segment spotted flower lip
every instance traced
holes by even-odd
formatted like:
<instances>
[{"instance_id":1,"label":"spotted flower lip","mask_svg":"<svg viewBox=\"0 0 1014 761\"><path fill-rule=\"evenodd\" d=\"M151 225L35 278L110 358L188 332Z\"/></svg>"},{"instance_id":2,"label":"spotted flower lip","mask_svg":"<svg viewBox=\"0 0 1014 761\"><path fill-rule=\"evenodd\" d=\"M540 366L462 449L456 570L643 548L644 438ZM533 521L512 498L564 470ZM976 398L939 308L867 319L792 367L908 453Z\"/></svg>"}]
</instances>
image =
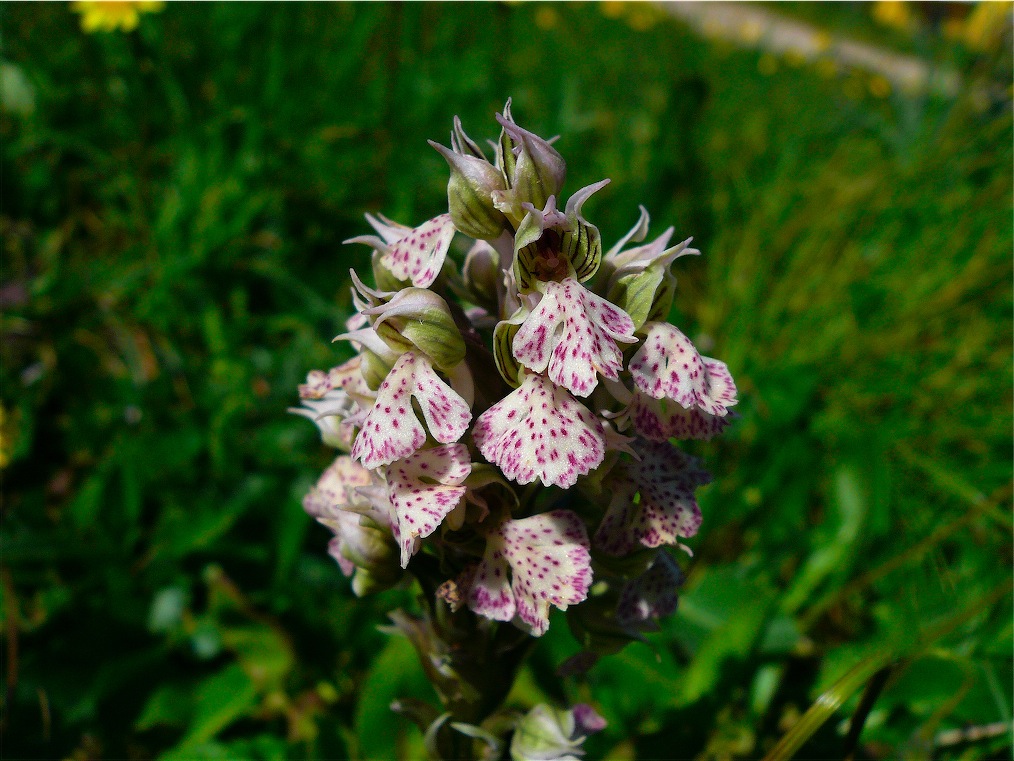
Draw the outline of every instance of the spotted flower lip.
<instances>
[{"instance_id":1,"label":"spotted flower lip","mask_svg":"<svg viewBox=\"0 0 1014 761\"><path fill-rule=\"evenodd\" d=\"M701 356L689 338L673 325L659 322L645 323L647 334L642 345L632 357L628 367L635 386L643 393L655 399L669 398L686 409L697 408L711 415L724 416L729 407L737 403L736 390L725 363Z\"/></svg>"},{"instance_id":2,"label":"spotted flower lip","mask_svg":"<svg viewBox=\"0 0 1014 761\"><path fill-rule=\"evenodd\" d=\"M367 219L381 236L360 236L349 239L344 243L362 243L371 246L381 253L381 262L397 279L410 281L414 287L427 288L435 281L441 270L455 232L450 214L441 214L414 228L409 228L382 217L379 220L367 214Z\"/></svg>"},{"instance_id":3,"label":"spotted flower lip","mask_svg":"<svg viewBox=\"0 0 1014 761\"><path fill-rule=\"evenodd\" d=\"M359 356L330 370L312 371L299 389L302 414L317 423L324 441L350 453L342 467L372 480L335 491L323 480L308 497L307 509L335 522L348 541L336 537L331 550L344 568L354 566L353 589L357 594L385 589L411 574L432 598L417 623L420 632L450 609L461 622L476 616L509 623L537 637L547 630L551 610L584 603L566 615L590 657L615 652L675 610L682 571L668 550L695 535L702 520L695 491L711 479L696 459L678 450L672 439L711 439L735 416L737 389L724 362L701 355L686 334L665 322L676 297L675 258L698 253L689 237L673 246L674 228L649 237L649 214L642 206L637 224L607 251L599 229L584 216L587 202L611 181L604 179L561 196L567 166L551 141L519 128L506 101L490 159L454 118L449 147L430 143L449 163L446 212L411 228L380 215L366 217L373 230L346 242L370 245L371 279L350 273L354 311L339 339L350 341ZM574 728L583 723L576 712L546 735L541 717L532 718L534 735L510 749L515 758L574 758L582 753ZM418 652L425 657L450 652L431 645L449 634L432 628ZM469 625L468 629L485 638L499 627ZM449 259L454 242L460 242L463 262ZM598 577L592 589L591 545Z\"/></svg>"},{"instance_id":4,"label":"spotted flower lip","mask_svg":"<svg viewBox=\"0 0 1014 761\"><path fill-rule=\"evenodd\" d=\"M674 614L678 604L678 591L683 582L683 573L676 561L666 551L659 551L649 569L625 585L620 595L616 613L618 621L623 625L645 628L657 629L657 619Z\"/></svg>"},{"instance_id":5,"label":"spotted flower lip","mask_svg":"<svg viewBox=\"0 0 1014 761\"><path fill-rule=\"evenodd\" d=\"M401 565L404 569L420 546L420 540L432 534L446 517L460 502L467 490L463 483L471 471L471 464L467 447L459 442L419 451L389 466L386 472L390 500L396 517L398 538L401 546Z\"/></svg>"},{"instance_id":6,"label":"spotted flower lip","mask_svg":"<svg viewBox=\"0 0 1014 761\"><path fill-rule=\"evenodd\" d=\"M655 399L639 391L635 391L628 406L616 421L629 424L637 434L651 441L664 442L674 438L680 440L710 440L724 431L733 417L732 413L722 416L716 416L696 408L686 409L669 399Z\"/></svg>"},{"instance_id":7,"label":"spotted flower lip","mask_svg":"<svg viewBox=\"0 0 1014 761\"><path fill-rule=\"evenodd\" d=\"M506 477L523 485L540 479L544 485L555 485L566 489L575 484L579 476L587 474L601 463L605 454L605 436L602 424L597 417L568 393L541 375L527 375L519 387L480 416L473 427L473 438L483 456L490 462L498 465Z\"/></svg>"},{"instance_id":8,"label":"spotted flower lip","mask_svg":"<svg viewBox=\"0 0 1014 761\"><path fill-rule=\"evenodd\" d=\"M609 555L621 556L641 546L653 548L665 545L681 546L680 540L695 535L701 523L701 513L694 494L696 488L710 482L710 474L703 470L698 459L686 454L667 442L645 444L636 448L641 460L619 466L613 478L612 498L594 538L597 546ZM634 493L641 495L639 501L634 500Z\"/></svg>"},{"instance_id":9,"label":"spotted flower lip","mask_svg":"<svg viewBox=\"0 0 1014 761\"><path fill-rule=\"evenodd\" d=\"M626 313L584 287L571 277L561 283L548 282L537 306L525 320L513 338L513 353L515 358L529 369L540 373L547 370L551 380L578 396L587 397L597 385L596 373L615 381L623 368L622 353L616 343L635 343L634 323Z\"/></svg>"},{"instance_id":10,"label":"spotted flower lip","mask_svg":"<svg viewBox=\"0 0 1014 761\"><path fill-rule=\"evenodd\" d=\"M469 581L467 604L473 610L495 620L510 621L516 616L529 627L535 636L542 636L549 628L549 610L552 605L562 610L585 599L592 579L588 537L583 524L576 514L568 510L557 510L518 520L506 520L488 536L485 555Z\"/></svg>"},{"instance_id":11,"label":"spotted flower lip","mask_svg":"<svg viewBox=\"0 0 1014 761\"><path fill-rule=\"evenodd\" d=\"M436 374L430 361L426 356L411 351L401 355L378 390L375 403L365 418L362 429L356 437L351 454L367 468L375 468L409 456L425 445L427 429L438 443L454 443L466 431L471 420L471 414L468 404ZM412 406L413 397L418 403L427 427L421 424Z\"/></svg>"}]
</instances>

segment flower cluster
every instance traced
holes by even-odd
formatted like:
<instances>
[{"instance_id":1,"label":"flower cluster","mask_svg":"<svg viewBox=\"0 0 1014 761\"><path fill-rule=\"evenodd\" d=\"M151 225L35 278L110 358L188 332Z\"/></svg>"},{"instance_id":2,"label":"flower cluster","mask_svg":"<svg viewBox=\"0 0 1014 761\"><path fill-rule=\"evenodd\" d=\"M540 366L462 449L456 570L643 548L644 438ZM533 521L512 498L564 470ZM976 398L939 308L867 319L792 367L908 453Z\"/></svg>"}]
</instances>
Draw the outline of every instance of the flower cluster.
<instances>
[{"instance_id":1,"label":"flower cluster","mask_svg":"<svg viewBox=\"0 0 1014 761\"><path fill-rule=\"evenodd\" d=\"M303 414L318 423L324 442L343 451L304 500L306 510L336 533L330 549L359 594L397 584L405 574L434 574L439 604L517 626L537 637L548 630L551 608L568 609L569 624L592 656L617 649L675 610L682 571L666 547L681 547L702 522L694 491L710 479L697 460L681 451L671 440L708 439L724 430L736 401L736 388L725 363L702 355L685 334L666 321L675 295L674 260L698 252L685 241L671 246L672 228L646 243L649 218L643 207L637 225L605 253L598 229L584 217L583 206L608 180L578 190L559 208L567 167L550 142L518 126L508 104L497 118L502 128L491 161L455 118L449 147L433 144L449 164L448 212L413 227L367 214L375 234L350 240L371 247L374 288L352 273L356 313L340 338L355 346L357 357L328 371L313 371L299 390Z\"/></svg>"}]
</instances>

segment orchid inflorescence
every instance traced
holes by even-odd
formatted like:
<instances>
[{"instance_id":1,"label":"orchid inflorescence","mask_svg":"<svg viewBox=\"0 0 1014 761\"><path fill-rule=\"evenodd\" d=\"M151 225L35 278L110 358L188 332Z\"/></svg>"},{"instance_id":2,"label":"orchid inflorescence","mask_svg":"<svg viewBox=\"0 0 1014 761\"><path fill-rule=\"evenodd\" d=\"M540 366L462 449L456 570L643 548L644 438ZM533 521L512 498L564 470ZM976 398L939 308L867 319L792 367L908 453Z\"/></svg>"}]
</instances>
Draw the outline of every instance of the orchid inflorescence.
<instances>
[{"instance_id":1,"label":"orchid inflorescence","mask_svg":"<svg viewBox=\"0 0 1014 761\"><path fill-rule=\"evenodd\" d=\"M724 430L736 400L736 388L724 362L701 355L686 335L666 321L675 294L674 260L695 253L689 239L670 247L672 227L646 244L649 218L643 206L638 224L603 254L600 232L583 216L583 206L608 180L580 189L559 209L566 164L552 144L516 124L508 103L497 119L502 128L491 163L455 117L450 148L431 142L449 164L448 211L412 229L382 216L366 215L376 234L350 240L372 247L373 288L352 272L355 313L338 339L351 342L359 355L328 371L312 371L299 389L303 414L318 423L324 442L343 450L304 500L305 510L336 533L329 548L359 595L398 584L405 573L439 582L428 604L472 612L488 622L507 622L536 637L547 632L552 607L568 610L568 622L586 650L577 664L620 648L675 610L682 573L666 547L681 547L702 522L694 490L711 479L698 460L671 444L671 439L709 439ZM456 239L471 238L459 266L449 254Z\"/></svg>"}]
</instances>

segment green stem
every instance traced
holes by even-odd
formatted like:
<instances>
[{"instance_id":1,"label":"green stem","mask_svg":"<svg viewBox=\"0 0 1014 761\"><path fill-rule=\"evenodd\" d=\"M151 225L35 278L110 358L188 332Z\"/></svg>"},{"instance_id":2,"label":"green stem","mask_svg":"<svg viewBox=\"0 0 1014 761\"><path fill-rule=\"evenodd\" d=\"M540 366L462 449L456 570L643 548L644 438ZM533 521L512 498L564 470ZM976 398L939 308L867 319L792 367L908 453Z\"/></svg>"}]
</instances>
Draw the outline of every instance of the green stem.
<instances>
[{"instance_id":1,"label":"green stem","mask_svg":"<svg viewBox=\"0 0 1014 761\"><path fill-rule=\"evenodd\" d=\"M421 553L413 558L411 570L418 580L422 589L424 615L418 617L398 610L390 616L399 629L407 635L415 648L424 672L440 697L444 712L451 715L437 737L441 758L468 761L473 758L473 739L453 729L451 722L479 725L499 708L514 684L518 673L535 640L508 624L499 624L478 616L465 607L455 612L435 593L444 576L435 557Z\"/></svg>"}]
</instances>

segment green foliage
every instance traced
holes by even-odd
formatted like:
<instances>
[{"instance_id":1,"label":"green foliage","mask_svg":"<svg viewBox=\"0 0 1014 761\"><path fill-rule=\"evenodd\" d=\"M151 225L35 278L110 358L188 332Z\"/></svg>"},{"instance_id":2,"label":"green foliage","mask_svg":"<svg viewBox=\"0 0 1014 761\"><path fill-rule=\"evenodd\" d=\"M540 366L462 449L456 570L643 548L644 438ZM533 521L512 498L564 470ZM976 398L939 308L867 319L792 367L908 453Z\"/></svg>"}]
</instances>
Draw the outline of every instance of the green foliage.
<instances>
[{"instance_id":1,"label":"green foliage","mask_svg":"<svg viewBox=\"0 0 1014 761\"><path fill-rule=\"evenodd\" d=\"M1010 81L1010 61L934 43L932 51L960 68L967 86L954 102L900 93L881 101L843 96L843 81L791 66L764 77L756 53L705 41L648 7L613 18L609 6L423 4L175 5L143 18L137 32L84 35L68 6L6 4L0 69L2 168L0 463L4 466L0 564L6 679L2 743L10 758L418 758L421 735L387 709L394 697L432 698L408 643L377 631L386 611L413 598L404 589L358 601L325 551L327 533L305 517L298 501L329 460L311 424L285 414L305 373L345 358L328 340L348 315L348 267L367 268L368 250L339 243L364 231L365 210L416 224L444 207L447 167L425 140L444 140L454 113L476 139L509 94L519 120L542 134L561 133L560 150L572 158L566 192L608 176L614 181L586 209L608 246L635 221L639 202L652 211L654 235L673 223L705 256L680 260L674 320L707 353L727 361L741 389L740 419L721 442L700 446L720 469L703 500L705 519L679 614L659 633L559 685L551 670L578 648L560 624L542 641L512 699L519 709L547 699L593 702L610 724L587 744L592 758L753 758L795 747L803 757L845 757L849 722L875 674L887 671L859 741L864 757L928 758L940 732L1011 721L1010 515L1012 162L1010 105L993 85ZM1008 733L939 747L936 758L985 758L1009 745Z\"/></svg>"}]
</instances>

